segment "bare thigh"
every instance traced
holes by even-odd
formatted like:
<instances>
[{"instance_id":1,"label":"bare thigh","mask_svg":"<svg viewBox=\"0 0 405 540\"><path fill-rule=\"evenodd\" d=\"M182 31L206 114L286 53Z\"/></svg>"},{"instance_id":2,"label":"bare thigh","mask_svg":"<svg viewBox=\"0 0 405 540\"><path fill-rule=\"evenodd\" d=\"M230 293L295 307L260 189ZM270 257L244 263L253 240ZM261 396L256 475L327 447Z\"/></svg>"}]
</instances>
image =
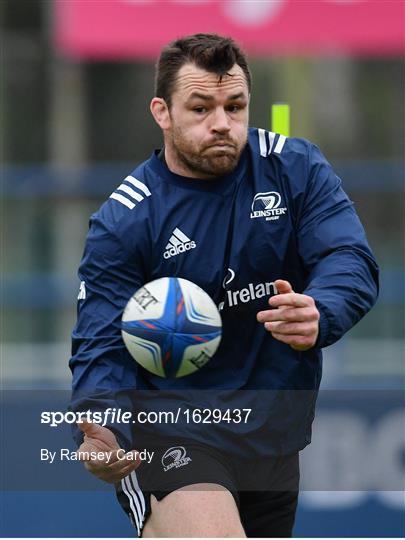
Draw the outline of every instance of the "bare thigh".
<instances>
[{"instance_id":1,"label":"bare thigh","mask_svg":"<svg viewBox=\"0 0 405 540\"><path fill-rule=\"evenodd\" d=\"M225 487L215 484L194 484L174 491L158 502L152 494L151 499L151 513L144 527L142 537L236 537L241 538L246 536L240 520L238 509L232 494Z\"/></svg>"}]
</instances>

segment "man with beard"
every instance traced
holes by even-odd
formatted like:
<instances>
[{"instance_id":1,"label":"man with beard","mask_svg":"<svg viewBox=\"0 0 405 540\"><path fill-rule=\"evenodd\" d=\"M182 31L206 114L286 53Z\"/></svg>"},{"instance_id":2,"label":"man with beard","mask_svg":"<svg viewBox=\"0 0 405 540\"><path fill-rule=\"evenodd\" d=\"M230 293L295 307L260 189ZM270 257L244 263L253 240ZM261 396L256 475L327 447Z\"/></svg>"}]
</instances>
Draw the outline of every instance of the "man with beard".
<instances>
[{"instance_id":1,"label":"man with beard","mask_svg":"<svg viewBox=\"0 0 405 540\"><path fill-rule=\"evenodd\" d=\"M168 537L291 536L298 495L298 452L310 442L310 431L321 374L321 348L335 342L371 308L377 295L377 268L361 224L336 175L317 147L302 139L291 139L262 129L248 128L251 76L245 56L233 40L210 34L197 34L176 40L163 49L157 66L155 95L151 103L151 113L163 132L164 146L128 175L92 219L79 275L82 282L79 297L78 321L73 334L73 410L102 409L122 404L130 408L133 391L177 391L193 392L208 389L208 404L223 399L228 408L252 408L252 418L245 425L229 423L203 430L191 425L183 433L180 426L154 425L150 431L158 458L148 464L118 458L118 449L141 449L139 426L81 424L75 435L81 451L111 450L117 457L109 462L88 461L85 466L100 479L116 484L118 498L140 535ZM163 276L179 276L193 281L209 293L222 310L223 336L220 348L212 360L198 372L179 380L162 379L148 372L131 360L120 336L120 319L127 301L141 285ZM169 455L176 455L174 467L165 466Z\"/></svg>"}]
</instances>

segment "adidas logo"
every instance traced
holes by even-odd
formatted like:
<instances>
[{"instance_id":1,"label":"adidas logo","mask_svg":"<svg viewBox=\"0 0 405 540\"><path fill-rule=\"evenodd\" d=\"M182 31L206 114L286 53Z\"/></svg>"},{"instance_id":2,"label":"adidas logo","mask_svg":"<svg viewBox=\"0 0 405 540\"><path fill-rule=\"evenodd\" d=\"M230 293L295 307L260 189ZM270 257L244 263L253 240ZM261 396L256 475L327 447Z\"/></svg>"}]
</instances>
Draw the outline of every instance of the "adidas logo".
<instances>
[{"instance_id":1,"label":"adidas logo","mask_svg":"<svg viewBox=\"0 0 405 540\"><path fill-rule=\"evenodd\" d=\"M163 256L167 259L192 249L196 248L196 243L188 238L179 228L175 228L173 232L165 249L166 249Z\"/></svg>"}]
</instances>

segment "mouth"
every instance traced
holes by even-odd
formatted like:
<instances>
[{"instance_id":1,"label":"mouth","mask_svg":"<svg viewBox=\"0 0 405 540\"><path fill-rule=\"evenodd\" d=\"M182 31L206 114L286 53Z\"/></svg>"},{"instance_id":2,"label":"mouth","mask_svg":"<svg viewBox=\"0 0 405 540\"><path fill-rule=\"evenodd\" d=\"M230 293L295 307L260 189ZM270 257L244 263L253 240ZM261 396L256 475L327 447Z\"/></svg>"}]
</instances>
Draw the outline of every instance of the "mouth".
<instances>
[{"instance_id":1,"label":"mouth","mask_svg":"<svg viewBox=\"0 0 405 540\"><path fill-rule=\"evenodd\" d=\"M215 141L209 146L222 146L220 147L226 146L233 147L235 146L231 143L226 141Z\"/></svg>"},{"instance_id":2,"label":"mouth","mask_svg":"<svg viewBox=\"0 0 405 540\"><path fill-rule=\"evenodd\" d=\"M223 151L235 151L235 146L231 144L227 143L215 143L207 147L207 149L211 149Z\"/></svg>"}]
</instances>

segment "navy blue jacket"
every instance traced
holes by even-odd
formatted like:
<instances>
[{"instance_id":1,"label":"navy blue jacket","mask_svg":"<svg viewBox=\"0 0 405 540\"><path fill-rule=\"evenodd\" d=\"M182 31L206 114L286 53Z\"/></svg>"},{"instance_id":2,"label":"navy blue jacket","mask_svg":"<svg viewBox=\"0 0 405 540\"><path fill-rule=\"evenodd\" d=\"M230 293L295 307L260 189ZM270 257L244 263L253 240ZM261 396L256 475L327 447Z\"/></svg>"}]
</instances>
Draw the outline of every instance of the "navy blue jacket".
<instances>
[{"instance_id":1,"label":"navy blue jacket","mask_svg":"<svg viewBox=\"0 0 405 540\"><path fill-rule=\"evenodd\" d=\"M147 390L154 399L146 399L140 408L169 407L163 396L163 390L172 391L185 406L195 400L194 405L252 407L252 416L246 425L224 423L214 428L186 425L184 429L167 425L149 426L150 433L183 434L243 455L291 453L309 443L317 389L320 383L322 367L321 348L334 343L368 311L376 300L378 285L378 268L353 205L341 187L341 182L317 147L305 140L289 138L252 127L249 131L248 143L234 172L213 181L190 179L171 173L156 152L129 175L93 216L79 273L82 284L78 304L78 321L73 333L73 351L70 365L73 372L72 409L102 410L109 406L133 408L136 391ZM177 276L191 280L207 291L221 309L223 324L223 339L215 357L198 372L180 379L165 379L152 375L132 360L121 339L120 320L127 301L142 284L162 276ZM273 282L278 278L290 281L295 291L312 296L320 313L319 336L317 346L305 352L298 352L273 338L256 319L257 312L268 307L267 300L274 292ZM114 424L112 428L124 447L135 448L139 426Z\"/></svg>"}]
</instances>

